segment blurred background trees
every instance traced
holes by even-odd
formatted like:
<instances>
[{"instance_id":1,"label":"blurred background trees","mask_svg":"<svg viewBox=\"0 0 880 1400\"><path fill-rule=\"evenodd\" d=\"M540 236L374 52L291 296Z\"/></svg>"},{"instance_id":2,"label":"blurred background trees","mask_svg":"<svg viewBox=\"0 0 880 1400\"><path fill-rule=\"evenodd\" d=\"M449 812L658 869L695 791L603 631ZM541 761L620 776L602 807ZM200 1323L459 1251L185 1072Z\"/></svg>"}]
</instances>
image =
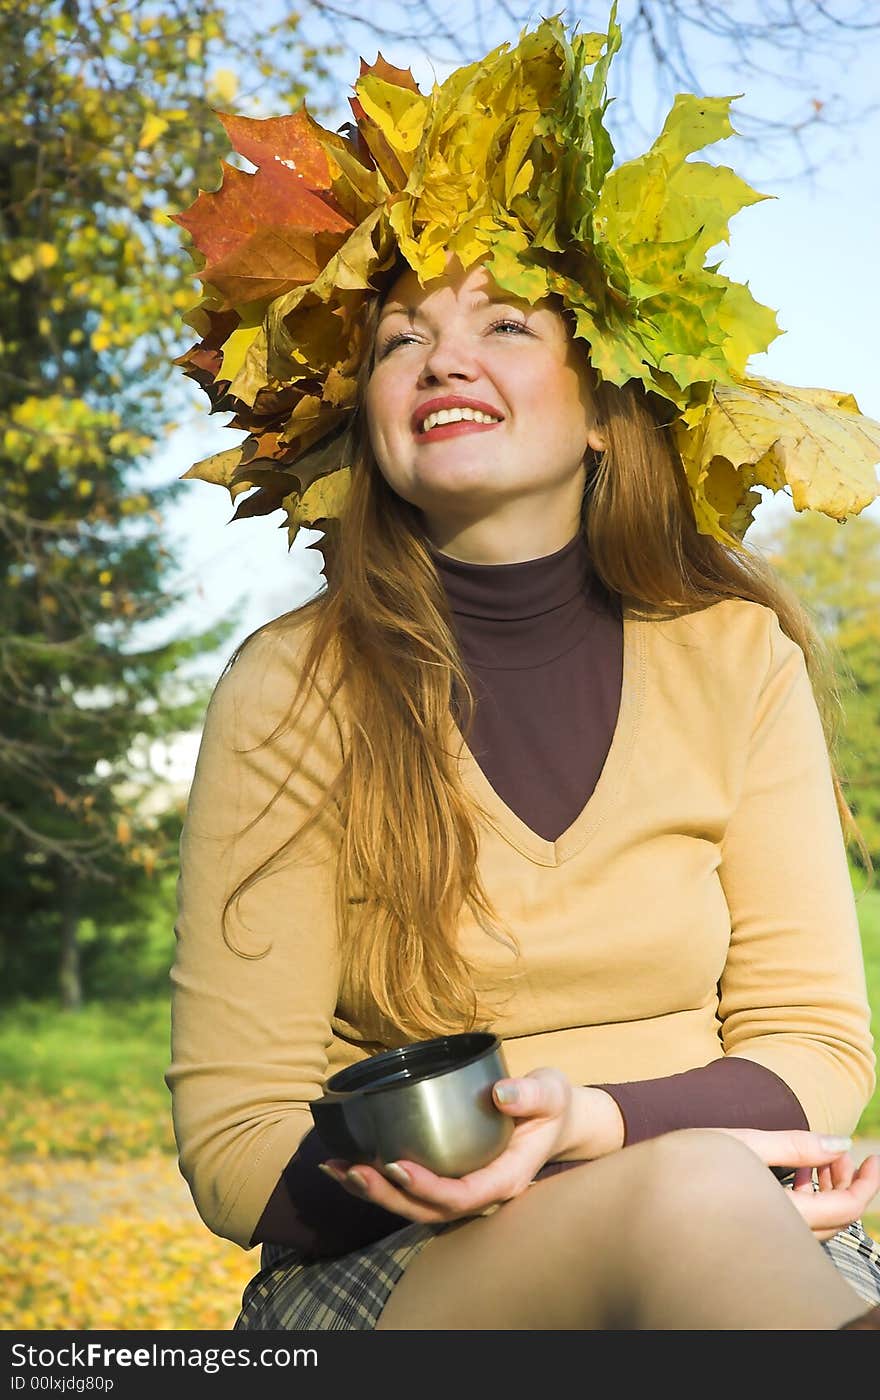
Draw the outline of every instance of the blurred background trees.
<instances>
[{"instance_id":1,"label":"blurred background trees","mask_svg":"<svg viewBox=\"0 0 880 1400\"><path fill-rule=\"evenodd\" d=\"M880 865L880 522L864 514L848 519L844 528L826 516L807 512L762 535L761 550L809 610L817 627L836 655L843 713L841 717L836 759L846 796L873 861ZM851 849L851 861L859 870L865 866L859 851Z\"/></svg>"},{"instance_id":2,"label":"blurred background trees","mask_svg":"<svg viewBox=\"0 0 880 1400\"><path fill-rule=\"evenodd\" d=\"M155 893L174 864L181 812L165 795L153 760L160 742L198 725L208 695L189 676L188 663L228 635L228 623L181 632L171 617L192 586L163 542L163 514L178 485L150 483L147 461L180 410L177 379L168 362L181 348L181 315L195 300L192 264L167 216L216 184L227 139L210 106L227 107L258 90L285 107L297 106L322 62L300 36L296 14L254 33L252 8L226 3L102 3L98 0L0 0L0 230L4 251L0 279L0 667L0 915L2 996L60 990L65 1006L77 1006L82 996L80 957L83 935L101 982L99 929L121 979L147 935Z\"/></svg>"}]
</instances>

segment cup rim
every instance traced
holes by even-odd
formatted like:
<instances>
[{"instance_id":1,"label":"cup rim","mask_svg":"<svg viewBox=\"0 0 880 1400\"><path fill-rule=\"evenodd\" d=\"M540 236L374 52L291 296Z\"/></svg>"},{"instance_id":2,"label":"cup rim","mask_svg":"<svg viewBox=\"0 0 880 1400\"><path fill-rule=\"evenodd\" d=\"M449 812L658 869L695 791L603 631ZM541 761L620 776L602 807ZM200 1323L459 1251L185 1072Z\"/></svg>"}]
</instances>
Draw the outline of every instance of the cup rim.
<instances>
[{"instance_id":1,"label":"cup rim","mask_svg":"<svg viewBox=\"0 0 880 1400\"><path fill-rule=\"evenodd\" d=\"M380 1092L385 1093L404 1089L457 1072L501 1049L501 1042L498 1036L491 1032L476 1031L456 1033L415 1042L370 1056L338 1071L326 1082L324 1096L347 1098L357 1095L372 1095ZM455 1063L421 1075L417 1079L405 1078L397 1082L386 1082L347 1089L342 1082L346 1076L354 1074L368 1064L372 1066L392 1065L397 1061L405 1061L406 1052L417 1049L421 1051L467 1039L473 1039L482 1042L473 1052Z\"/></svg>"}]
</instances>

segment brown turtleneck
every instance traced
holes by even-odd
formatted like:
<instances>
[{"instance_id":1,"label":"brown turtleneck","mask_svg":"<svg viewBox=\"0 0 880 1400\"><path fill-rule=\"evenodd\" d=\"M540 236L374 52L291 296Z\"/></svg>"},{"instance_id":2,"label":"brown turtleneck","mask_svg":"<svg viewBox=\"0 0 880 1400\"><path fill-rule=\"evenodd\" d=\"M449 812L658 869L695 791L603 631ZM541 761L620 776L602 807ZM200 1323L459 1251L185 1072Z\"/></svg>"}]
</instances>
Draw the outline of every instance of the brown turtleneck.
<instances>
[{"instance_id":1,"label":"brown turtleneck","mask_svg":"<svg viewBox=\"0 0 880 1400\"><path fill-rule=\"evenodd\" d=\"M475 692L477 710L469 747L498 795L538 834L553 842L569 827L591 796L607 755L618 716L623 672L623 626L619 599L607 593L591 571L584 539L579 537L553 555L520 563L493 565L463 563L432 549L432 554L451 607L461 654ZM454 718L462 724L461 699L456 693L453 704Z\"/></svg>"},{"instance_id":2,"label":"brown turtleneck","mask_svg":"<svg viewBox=\"0 0 880 1400\"><path fill-rule=\"evenodd\" d=\"M431 547L431 553L449 601L463 662L475 693L476 711L468 746L497 794L532 830L553 842L569 828L594 792L617 724L623 677L623 624L619 598L608 593L593 574L585 542L580 534L561 550L541 558L513 564L479 565L461 562ZM692 1070L663 1078L599 1086L616 1099L624 1119L626 1143L634 1143L680 1127L808 1128L807 1117L792 1090L771 1070L742 1056L728 1056ZM255 1231L252 1242L267 1240L294 1244L313 1257L343 1253L410 1223L402 1217L351 1197L317 1170L317 1163L330 1155L312 1130L289 1163ZM461 696L452 701L456 722L462 722ZM575 1164L545 1167L545 1174Z\"/></svg>"}]
</instances>

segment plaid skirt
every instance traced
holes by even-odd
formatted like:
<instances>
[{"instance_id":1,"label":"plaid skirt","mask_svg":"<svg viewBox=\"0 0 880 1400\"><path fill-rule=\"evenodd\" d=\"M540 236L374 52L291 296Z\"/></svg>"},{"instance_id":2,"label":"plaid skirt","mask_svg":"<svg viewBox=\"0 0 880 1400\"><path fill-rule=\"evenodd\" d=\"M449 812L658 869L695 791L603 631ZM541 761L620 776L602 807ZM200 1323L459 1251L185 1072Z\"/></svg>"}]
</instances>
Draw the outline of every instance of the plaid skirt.
<instances>
[{"instance_id":1,"label":"plaid skirt","mask_svg":"<svg viewBox=\"0 0 880 1400\"><path fill-rule=\"evenodd\" d=\"M244 1289L241 1312L232 1330L374 1330L388 1297L408 1265L433 1237L448 1227L413 1223L365 1247L339 1257L306 1263L286 1245L263 1244L260 1270ZM880 1303L880 1247L857 1221L821 1245L846 1280L869 1306Z\"/></svg>"}]
</instances>

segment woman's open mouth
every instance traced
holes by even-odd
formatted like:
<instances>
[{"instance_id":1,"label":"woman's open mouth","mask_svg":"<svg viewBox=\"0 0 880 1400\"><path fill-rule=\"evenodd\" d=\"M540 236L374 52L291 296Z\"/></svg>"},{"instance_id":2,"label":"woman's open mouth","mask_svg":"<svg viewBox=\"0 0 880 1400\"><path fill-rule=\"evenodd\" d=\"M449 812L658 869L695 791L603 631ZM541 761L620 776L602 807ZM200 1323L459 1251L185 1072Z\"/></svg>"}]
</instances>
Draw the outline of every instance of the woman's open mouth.
<instances>
[{"instance_id":1,"label":"woman's open mouth","mask_svg":"<svg viewBox=\"0 0 880 1400\"><path fill-rule=\"evenodd\" d=\"M468 432L483 432L499 427L502 420L494 422L479 422L471 420L463 419L452 423L439 424L426 432L419 431L414 435L417 441L425 443L459 435Z\"/></svg>"}]
</instances>

